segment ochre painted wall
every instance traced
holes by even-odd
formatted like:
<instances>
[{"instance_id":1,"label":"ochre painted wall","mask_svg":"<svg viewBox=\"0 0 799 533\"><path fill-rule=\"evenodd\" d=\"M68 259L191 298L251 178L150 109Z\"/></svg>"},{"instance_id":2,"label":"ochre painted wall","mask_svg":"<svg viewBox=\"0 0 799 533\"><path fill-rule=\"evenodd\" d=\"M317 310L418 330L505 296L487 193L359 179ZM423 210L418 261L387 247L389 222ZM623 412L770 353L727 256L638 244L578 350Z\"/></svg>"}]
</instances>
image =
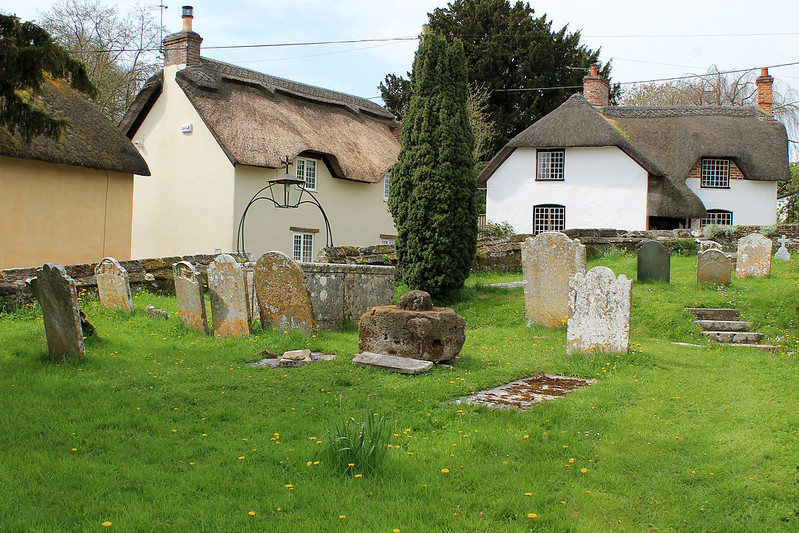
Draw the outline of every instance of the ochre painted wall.
<instances>
[{"instance_id":1,"label":"ochre painted wall","mask_svg":"<svg viewBox=\"0 0 799 533\"><path fill-rule=\"evenodd\" d=\"M130 259L133 179L132 175L114 172L0 156L0 268L13 268L39 266L47 262L63 265L96 262L107 256L122 260Z\"/></svg>"}]
</instances>

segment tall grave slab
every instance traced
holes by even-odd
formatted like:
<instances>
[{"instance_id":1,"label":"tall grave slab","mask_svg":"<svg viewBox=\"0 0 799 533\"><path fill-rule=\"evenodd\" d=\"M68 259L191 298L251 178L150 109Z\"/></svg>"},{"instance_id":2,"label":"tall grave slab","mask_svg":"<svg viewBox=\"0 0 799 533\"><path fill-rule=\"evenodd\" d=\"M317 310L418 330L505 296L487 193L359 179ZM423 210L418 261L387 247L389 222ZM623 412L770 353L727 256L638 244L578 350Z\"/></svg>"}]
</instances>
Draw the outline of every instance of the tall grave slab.
<instances>
[{"instance_id":1,"label":"tall grave slab","mask_svg":"<svg viewBox=\"0 0 799 533\"><path fill-rule=\"evenodd\" d=\"M720 285L726 285L731 283L732 263L731 259L718 249L709 249L697 254L697 282L702 283L712 283Z\"/></svg>"},{"instance_id":2,"label":"tall grave slab","mask_svg":"<svg viewBox=\"0 0 799 533\"><path fill-rule=\"evenodd\" d=\"M70 356L85 356L85 350L75 281L68 275L63 267L48 263L37 269L37 277L28 281L31 288L41 305L49 353L57 360Z\"/></svg>"},{"instance_id":3,"label":"tall grave slab","mask_svg":"<svg viewBox=\"0 0 799 533\"><path fill-rule=\"evenodd\" d=\"M216 337L248 337L250 333L250 317L249 313L246 283L246 270L235 258L228 254L223 253L216 257L208 266L208 284L211 302L213 332Z\"/></svg>"},{"instance_id":4,"label":"tall grave slab","mask_svg":"<svg viewBox=\"0 0 799 533\"><path fill-rule=\"evenodd\" d=\"M265 329L274 327L280 330L287 330L298 329L310 333L314 327L314 313L308 289L302 271L294 260L279 252L267 252L260 257L256 263L254 271L254 284L259 308L262 327Z\"/></svg>"},{"instance_id":5,"label":"tall grave slab","mask_svg":"<svg viewBox=\"0 0 799 533\"><path fill-rule=\"evenodd\" d=\"M738 248L736 274L738 278L753 277L764 277L770 274L772 254L772 241L761 234L757 233L753 233L739 239L738 244Z\"/></svg>"},{"instance_id":6,"label":"tall grave slab","mask_svg":"<svg viewBox=\"0 0 799 533\"><path fill-rule=\"evenodd\" d=\"M569 315L569 279L578 273L585 273L586 255L585 247L577 240L571 240L565 234L558 232L544 232L524 241L521 252L524 283L525 304L527 325L541 325L552 328L564 326Z\"/></svg>"},{"instance_id":7,"label":"tall grave slab","mask_svg":"<svg viewBox=\"0 0 799 533\"><path fill-rule=\"evenodd\" d=\"M199 274L192 264L186 261L181 261L173 264L173 275L180 320L184 326L204 334L208 333L208 328L202 282Z\"/></svg>"},{"instance_id":8,"label":"tall grave slab","mask_svg":"<svg viewBox=\"0 0 799 533\"><path fill-rule=\"evenodd\" d=\"M638 281L659 281L670 282L670 255L667 249L659 241L649 240L642 245L637 253L637 277Z\"/></svg>"},{"instance_id":9,"label":"tall grave slab","mask_svg":"<svg viewBox=\"0 0 799 533\"><path fill-rule=\"evenodd\" d=\"M567 337L567 354L579 353L587 351L598 351L606 353L627 353L630 342L631 294L632 281L622 274L617 278L611 269L603 266L598 266L591 269L587 274L579 273L575 274L570 283L569 304L572 312L568 320Z\"/></svg>"},{"instance_id":10,"label":"tall grave slab","mask_svg":"<svg viewBox=\"0 0 799 533\"><path fill-rule=\"evenodd\" d=\"M107 257L102 259L95 268L95 273L98 289L99 299L101 304L104 308L120 310L127 314L133 314L134 310L129 281L129 276L127 270L119 264L117 260L111 257Z\"/></svg>"}]
</instances>

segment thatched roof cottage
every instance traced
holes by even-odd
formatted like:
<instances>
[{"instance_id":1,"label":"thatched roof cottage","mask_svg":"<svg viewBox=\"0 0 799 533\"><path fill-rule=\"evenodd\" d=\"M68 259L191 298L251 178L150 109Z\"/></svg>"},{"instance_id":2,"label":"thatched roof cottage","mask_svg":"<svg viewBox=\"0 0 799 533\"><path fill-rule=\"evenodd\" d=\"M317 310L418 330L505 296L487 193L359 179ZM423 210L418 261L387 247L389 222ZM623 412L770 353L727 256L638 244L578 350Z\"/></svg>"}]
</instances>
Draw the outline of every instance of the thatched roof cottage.
<instances>
[{"instance_id":1,"label":"thatched roof cottage","mask_svg":"<svg viewBox=\"0 0 799 533\"><path fill-rule=\"evenodd\" d=\"M147 82L119 126L138 147L150 166L152 177L136 177L133 222L133 256L142 257L236 250L239 220L252 196L272 179L286 174L285 157L289 157L289 173L303 178L326 212L336 244L369 246L391 240L396 233L386 203L388 187L386 177L399 152L398 124L391 113L369 100L264 74L200 56L201 37L193 30L191 9L184 13L184 31L165 37L165 68ZM311 260L325 244L325 223L319 209L305 204L296 209L277 209L268 201L253 204L246 217L246 251L257 255L273 249L303 261Z\"/></svg>"},{"instance_id":2,"label":"thatched roof cottage","mask_svg":"<svg viewBox=\"0 0 799 533\"><path fill-rule=\"evenodd\" d=\"M571 228L610 228L632 230L694 228L707 224L767 225L776 223L776 182L789 179L787 134L784 126L771 116L771 78L765 69L758 79L759 108L714 106L696 107L641 107L608 105L608 84L593 65L591 75L584 77L584 93L575 95L511 140L489 163L477 179L487 190L487 220L510 222L519 234Z\"/></svg>"},{"instance_id":3,"label":"thatched roof cottage","mask_svg":"<svg viewBox=\"0 0 799 533\"><path fill-rule=\"evenodd\" d=\"M129 140L82 95L72 89L65 80L47 79L37 97L40 104L54 116L67 119L70 123L57 139L38 136L27 142L0 126L0 227L2 231L2 245L0 249L0 269L39 266L46 262L69 264L97 262L107 255L122 259L130 259L133 185L133 174L149 176L147 164Z\"/></svg>"}]
</instances>

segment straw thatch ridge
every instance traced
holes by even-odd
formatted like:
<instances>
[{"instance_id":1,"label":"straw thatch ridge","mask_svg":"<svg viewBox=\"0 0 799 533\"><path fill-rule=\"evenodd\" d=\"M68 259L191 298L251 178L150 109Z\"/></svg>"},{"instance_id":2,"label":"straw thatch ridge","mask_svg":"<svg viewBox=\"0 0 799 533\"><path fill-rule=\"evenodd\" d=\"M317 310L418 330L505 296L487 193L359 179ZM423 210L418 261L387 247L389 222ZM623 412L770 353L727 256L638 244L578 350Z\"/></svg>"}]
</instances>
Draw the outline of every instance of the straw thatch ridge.
<instances>
[{"instance_id":1,"label":"straw thatch ridge","mask_svg":"<svg viewBox=\"0 0 799 533\"><path fill-rule=\"evenodd\" d=\"M134 136L136 132L159 96L161 95L163 87L163 69L149 78L142 87L132 103L119 123L118 127L130 140Z\"/></svg>"},{"instance_id":2,"label":"straw thatch ridge","mask_svg":"<svg viewBox=\"0 0 799 533\"><path fill-rule=\"evenodd\" d=\"M82 95L73 89L63 80L47 80L42 86L39 98L46 109L55 117L68 119L71 123L56 140L42 136L35 137L30 143L24 143L20 137L11 134L6 128L0 127L0 155L12 157L88 168L149 176L150 172L147 164L131 142Z\"/></svg>"},{"instance_id":3,"label":"straw thatch ridge","mask_svg":"<svg viewBox=\"0 0 799 533\"><path fill-rule=\"evenodd\" d=\"M566 102L515 137L492 159L478 177L478 183L484 184L517 147L554 148L616 146L625 152L652 176L661 178L659 186L648 195L648 213L652 216L680 218L698 218L706 214L702 201L684 184L690 170L702 157L717 157L732 158L748 180L776 181L789 179L787 135L783 125L768 115L754 108L712 106L696 107L630 107L614 106L594 107L579 93L569 98Z\"/></svg>"}]
</instances>

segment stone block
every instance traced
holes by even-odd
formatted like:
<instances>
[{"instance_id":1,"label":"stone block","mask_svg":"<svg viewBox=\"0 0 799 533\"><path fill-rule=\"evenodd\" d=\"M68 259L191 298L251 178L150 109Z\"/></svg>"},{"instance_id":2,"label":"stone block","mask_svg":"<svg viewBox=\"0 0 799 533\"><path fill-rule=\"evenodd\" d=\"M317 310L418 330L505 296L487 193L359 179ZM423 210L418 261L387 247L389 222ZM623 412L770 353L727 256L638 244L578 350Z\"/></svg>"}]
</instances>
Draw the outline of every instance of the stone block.
<instances>
[{"instance_id":1,"label":"stone block","mask_svg":"<svg viewBox=\"0 0 799 533\"><path fill-rule=\"evenodd\" d=\"M411 358L394 356L390 355L366 352L362 352L354 357L352 361L356 366L366 367L370 366L404 374L418 374L429 370L433 367L434 363L430 361L420 360Z\"/></svg>"}]
</instances>

